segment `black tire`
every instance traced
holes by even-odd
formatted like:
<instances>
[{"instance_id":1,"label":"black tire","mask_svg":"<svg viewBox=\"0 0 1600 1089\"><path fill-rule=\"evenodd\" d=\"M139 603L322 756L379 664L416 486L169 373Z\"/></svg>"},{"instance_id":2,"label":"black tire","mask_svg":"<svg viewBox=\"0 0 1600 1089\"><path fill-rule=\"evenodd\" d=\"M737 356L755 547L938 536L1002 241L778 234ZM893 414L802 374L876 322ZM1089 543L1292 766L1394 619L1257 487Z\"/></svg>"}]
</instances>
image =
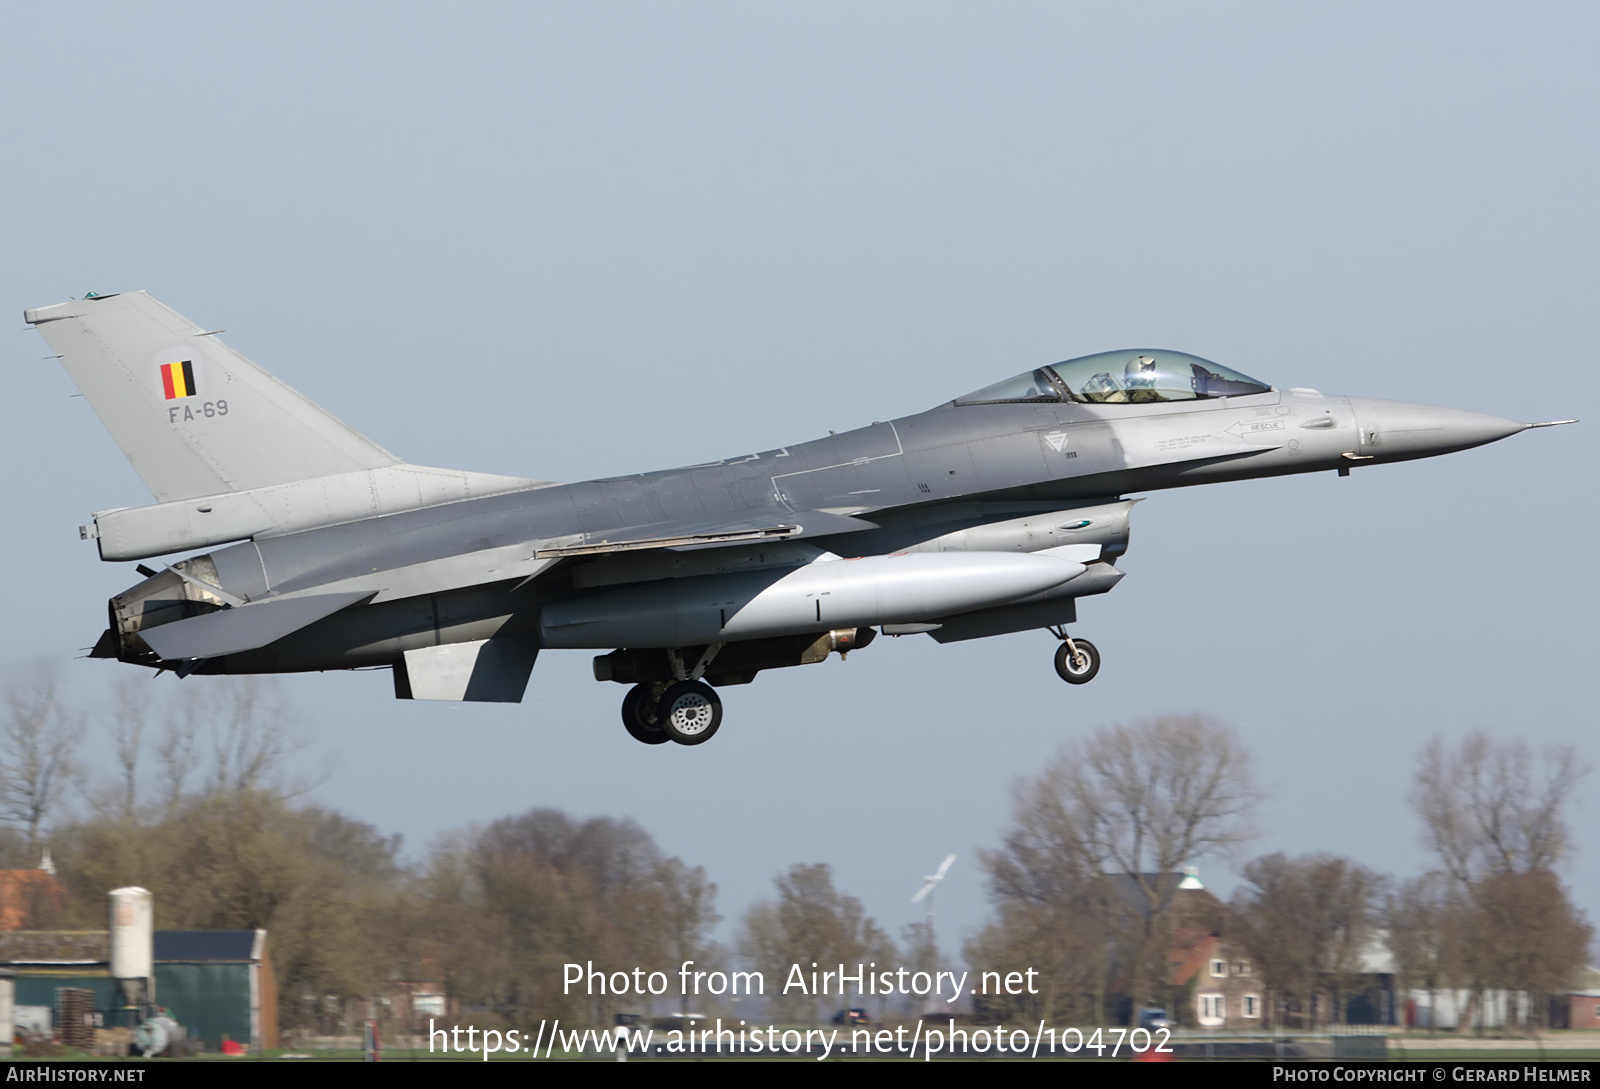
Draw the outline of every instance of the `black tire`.
<instances>
[{"instance_id":1,"label":"black tire","mask_svg":"<svg viewBox=\"0 0 1600 1089\"><path fill-rule=\"evenodd\" d=\"M1081 638L1075 638L1070 645L1076 647L1078 653L1075 659L1067 642L1063 641L1056 651L1054 660L1056 670L1061 679L1071 684L1086 684L1097 675L1101 662L1100 654L1093 644Z\"/></svg>"},{"instance_id":2,"label":"black tire","mask_svg":"<svg viewBox=\"0 0 1600 1089\"><path fill-rule=\"evenodd\" d=\"M698 681L683 681L670 686L662 696L658 706L657 719L661 729L671 740L684 745L697 745L709 740L719 728L722 717L722 706L720 698L710 686Z\"/></svg>"},{"instance_id":3,"label":"black tire","mask_svg":"<svg viewBox=\"0 0 1600 1089\"><path fill-rule=\"evenodd\" d=\"M672 739L661 729L651 706L652 686L648 684L639 684L630 689L622 702L622 720L629 734L636 740L649 745L663 744Z\"/></svg>"}]
</instances>

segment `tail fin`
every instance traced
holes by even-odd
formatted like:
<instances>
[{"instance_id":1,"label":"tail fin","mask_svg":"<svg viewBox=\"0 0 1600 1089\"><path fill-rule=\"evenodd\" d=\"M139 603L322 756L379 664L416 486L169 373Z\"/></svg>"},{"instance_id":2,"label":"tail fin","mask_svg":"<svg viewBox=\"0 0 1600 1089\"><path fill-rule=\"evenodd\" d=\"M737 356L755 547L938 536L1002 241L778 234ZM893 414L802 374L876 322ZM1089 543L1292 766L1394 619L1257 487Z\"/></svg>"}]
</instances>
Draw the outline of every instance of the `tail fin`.
<instances>
[{"instance_id":1,"label":"tail fin","mask_svg":"<svg viewBox=\"0 0 1600 1089\"><path fill-rule=\"evenodd\" d=\"M83 299L24 311L25 321L35 325L155 498L162 502L245 490L397 464L399 460L146 293L134 292Z\"/></svg>"}]
</instances>

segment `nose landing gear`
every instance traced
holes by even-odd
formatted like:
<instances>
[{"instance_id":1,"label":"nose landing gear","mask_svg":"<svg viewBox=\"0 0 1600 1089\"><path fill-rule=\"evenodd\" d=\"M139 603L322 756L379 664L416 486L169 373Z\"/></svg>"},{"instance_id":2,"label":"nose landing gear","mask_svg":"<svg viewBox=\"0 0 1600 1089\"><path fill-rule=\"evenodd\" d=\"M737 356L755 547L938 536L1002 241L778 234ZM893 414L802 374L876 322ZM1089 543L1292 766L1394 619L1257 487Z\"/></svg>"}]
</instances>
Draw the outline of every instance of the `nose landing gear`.
<instances>
[{"instance_id":1,"label":"nose landing gear","mask_svg":"<svg viewBox=\"0 0 1600 1089\"><path fill-rule=\"evenodd\" d=\"M1055 653L1054 660L1055 668L1061 679L1070 684L1080 685L1087 683L1097 675L1101 662L1100 654L1095 646L1087 640L1070 636L1060 627L1050 629L1062 641Z\"/></svg>"}]
</instances>

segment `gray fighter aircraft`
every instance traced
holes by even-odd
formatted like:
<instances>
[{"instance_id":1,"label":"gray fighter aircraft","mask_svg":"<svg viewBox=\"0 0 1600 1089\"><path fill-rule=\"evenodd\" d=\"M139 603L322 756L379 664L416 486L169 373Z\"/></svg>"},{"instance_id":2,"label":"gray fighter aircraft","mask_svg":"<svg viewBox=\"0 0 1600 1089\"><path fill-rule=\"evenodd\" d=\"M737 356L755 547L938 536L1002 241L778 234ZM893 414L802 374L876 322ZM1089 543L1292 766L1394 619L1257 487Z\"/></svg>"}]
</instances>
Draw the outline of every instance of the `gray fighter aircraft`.
<instances>
[{"instance_id":1,"label":"gray fighter aircraft","mask_svg":"<svg viewBox=\"0 0 1600 1089\"><path fill-rule=\"evenodd\" d=\"M828 437L691 467L568 484L407 465L145 293L87 297L26 312L155 497L152 505L99 511L80 531L108 562L215 550L175 561L109 601L110 625L91 653L189 676L390 667L398 699L519 702L541 649L596 649L595 679L630 685L621 713L629 734L646 744L706 742L722 721L717 687L749 683L762 670L813 663L868 646L875 636L923 633L942 643L1043 628L1059 638L1054 667L1067 683L1087 683L1101 666L1096 647L1068 633L1078 599L1107 592L1124 576L1113 564L1128 548L1130 493L1236 479L1355 468L1464 450L1538 426L1478 413L1273 387L1211 361L1166 349L1112 351L1037 368L916 414Z\"/></svg>"}]
</instances>

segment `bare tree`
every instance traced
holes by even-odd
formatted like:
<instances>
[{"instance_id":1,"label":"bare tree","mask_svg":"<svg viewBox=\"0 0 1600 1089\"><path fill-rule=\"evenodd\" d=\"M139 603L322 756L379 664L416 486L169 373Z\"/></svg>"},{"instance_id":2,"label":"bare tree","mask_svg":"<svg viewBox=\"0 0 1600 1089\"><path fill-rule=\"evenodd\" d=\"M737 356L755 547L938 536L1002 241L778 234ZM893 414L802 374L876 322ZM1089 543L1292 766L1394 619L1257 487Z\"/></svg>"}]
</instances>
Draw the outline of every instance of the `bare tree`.
<instances>
[{"instance_id":1,"label":"bare tree","mask_svg":"<svg viewBox=\"0 0 1600 1089\"><path fill-rule=\"evenodd\" d=\"M1092 872L1117 874L1126 889L1117 921L1128 992L1135 1005L1158 1000L1157 990L1164 978L1167 933L1178 873L1184 865L1212 855L1226 854L1255 835L1252 820L1260 794L1254 783L1251 757L1230 728L1201 715L1171 715L1099 731L1086 743L1068 746L1023 793L1032 797L1026 808L1056 826L1051 834Z\"/></svg>"},{"instance_id":2,"label":"bare tree","mask_svg":"<svg viewBox=\"0 0 1600 1089\"><path fill-rule=\"evenodd\" d=\"M1550 746L1536 757L1525 741L1496 742L1480 730L1453 747L1436 737L1421 753L1411 800L1424 825L1425 838L1461 897L1456 921L1462 936L1444 970L1472 994L1457 1027L1466 1032L1488 989L1525 992L1535 998L1566 985L1586 961L1592 932L1582 914L1573 907L1555 872L1571 849L1567 812L1577 787L1589 769L1572 746ZM1540 1019L1542 1003L1534 1001L1534 1018Z\"/></svg>"},{"instance_id":3,"label":"bare tree","mask_svg":"<svg viewBox=\"0 0 1600 1089\"><path fill-rule=\"evenodd\" d=\"M1033 969L1037 972L1036 993L975 997L975 1012L986 1021L1104 1024L1113 958L1114 935L1106 923L1105 905L1093 898L1106 891L1104 884L1090 884L1074 900L1049 904L1020 901L996 902L997 918L964 945L966 960L977 972L1020 973Z\"/></svg>"},{"instance_id":4,"label":"bare tree","mask_svg":"<svg viewBox=\"0 0 1600 1089\"><path fill-rule=\"evenodd\" d=\"M130 820L137 813L140 767L145 735L152 715L149 678L124 675L116 686L107 730L111 737L113 752L118 765L120 780L116 806L119 818Z\"/></svg>"},{"instance_id":5,"label":"bare tree","mask_svg":"<svg viewBox=\"0 0 1600 1089\"><path fill-rule=\"evenodd\" d=\"M1378 874L1349 860L1324 854L1295 858L1279 853L1252 860L1244 868L1245 885L1234 893L1229 930L1253 953L1267 989L1266 1024L1270 1024L1285 1003L1297 1004L1303 1024L1314 1029L1318 1021L1343 1021L1345 1001L1361 972L1364 952L1375 934L1377 902L1384 882Z\"/></svg>"},{"instance_id":6,"label":"bare tree","mask_svg":"<svg viewBox=\"0 0 1600 1089\"><path fill-rule=\"evenodd\" d=\"M603 972L635 966L676 978L682 960L694 960L703 971L713 968L708 930L716 923L715 888L700 869L663 855L649 835L633 821L598 818L579 821L553 809L535 809L459 836L435 849L427 877L427 926L437 961L447 967L448 983L465 1004L515 1024L530 1017L554 1016L609 1025L614 1013L638 1011L649 999L635 994L593 993L563 985L564 963L590 961Z\"/></svg>"},{"instance_id":7,"label":"bare tree","mask_svg":"<svg viewBox=\"0 0 1600 1089\"><path fill-rule=\"evenodd\" d=\"M1550 746L1536 759L1525 741L1497 743L1481 731L1469 735L1459 746L1451 747L1435 737L1422 752L1410 801L1424 822L1427 845L1438 855L1446 872L1465 885L1489 875L1554 870L1570 848L1570 833L1565 813L1579 782L1589 770L1573 746Z\"/></svg>"},{"instance_id":8,"label":"bare tree","mask_svg":"<svg viewBox=\"0 0 1600 1089\"><path fill-rule=\"evenodd\" d=\"M29 857L38 857L42 827L57 807L75 769L74 759L83 735L83 717L67 708L61 699L59 679L53 671L42 670L27 679L13 684L4 695L4 719L0 723L0 760L5 761L0 780L0 818L25 828Z\"/></svg>"},{"instance_id":9,"label":"bare tree","mask_svg":"<svg viewBox=\"0 0 1600 1089\"><path fill-rule=\"evenodd\" d=\"M665 858L655 866L654 880L660 892L663 908L656 914L656 925L661 928L663 952L668 964L680 964L692 960L703 964L717 957L717 952L710 938L711 931L722 918L715 908L716 884L708 880L703 867L692 867L676 858Z\"/></svg>"},{"instance_id":10,"label":"bare tree","mask_svg":"<svg viewBox=\"0 0 1600 1089\"><path fill-rule=\"evenodd\" d=\"M783 984L792 965L819 965L836 971L839 964L893 963L896 955L891 939L864 910L860 900L836 890L828 864L800 864L775 877L776 901L757 903L744 917L739 940L739 952L763 972L775 997L774 1004L789 1015L817 1015L817 995L784 994Z\"/></svg>"},{"instance_id":11,"label":"bare tree","mask_svg":"<svg viewBox=\"0 0 1600 1089\"><path fill-rule=\"evenodd\" d=\"M1116 895L1110 878L1081 833L1082 815L1069 801L1060 782L1060 759L1037 778L1020 782L1014 787L1013 820L998 850L980 850L979 863L988 875L989 895L998 917L966 946L967 961L977 970L1007 972L1037 968L1040 973L1039 996L984 998L981 1014L997 1020L1040 1019L1058 1022L1104 1023L1112 962Z\"/></svg>"},{"instance_id":12,"label":"bare tree","mask_svg":"<svg viewBox=\"0 0 1600 1089\"><path fill-rule=\"evenodd\" d=\"M246 677L206 686L195 697L196 712L205 724L210 744L211 760L205 788L210 794L263 790L288 798L306 793L312 784L292 779L287 768L294 756L308 747L308 740L276 685L255 677Z\"/></svg>"},{"instance_id":13,"label":"bare tree","mask_svg":"<svg viewBox=\"0 0 1600 1089\"><path fill-rule=\"evenodd\" d=\"M1531 996L1534 1024L1543 1023L1548 996L1569 986L1575 972L1587 963L1593 931L1582 914L1573 906L1555 874L1544 869L1523 873L1496 873L1476 883L1462 953L1464 971L1480 993L1486 984Z\"/></svg>"},{"instance_id":14,"label":"bare tree","mask_svg":"<svg viewBox=\"0 0 1600 1089\"><path fill-rule=\"evenodd\" d=\"M1465 911L1461 889L1442 872L1432 872L1402 883L1385 901L1384 918L1390 950L1395 960L1401 994L1416 988L1426 991L1429 997L1430 1029L1437 1028L1431 1012L1437 1008L1436 992L1452 984L1460 968Z\"/></svg>"},{"instance_id":15,"label":"bare tree","mask_svg":"<svg viewBox=\"0 0 1600 1089\"><path fill-rule=\"evenodd\" d=\"M203 725L194 702L189 700L170 705L156 743L156 753L159 769L162 804L168 813L176 812L188 793L188 785L196 770L198 744Z\"/></svg>"},{"instance_id":16,"label":"bare tree","mask_svg":"<svg viewBox=\"0 0 1600 1089\"><path fill-rule=\"evenodd\" d=\"M261 791L287 800L307 793L316 782L315 777L297 776L292 769L296 757L311 746L298 715L273 681L254 678L205 678L156 687L147 679L127 678L116 687L104 725L118 773L115 785L100 788L90 799L97 809L111 811L125 821L151 798L168 814L177 812L192 798Z\"/></svg>"}]
</instances>

